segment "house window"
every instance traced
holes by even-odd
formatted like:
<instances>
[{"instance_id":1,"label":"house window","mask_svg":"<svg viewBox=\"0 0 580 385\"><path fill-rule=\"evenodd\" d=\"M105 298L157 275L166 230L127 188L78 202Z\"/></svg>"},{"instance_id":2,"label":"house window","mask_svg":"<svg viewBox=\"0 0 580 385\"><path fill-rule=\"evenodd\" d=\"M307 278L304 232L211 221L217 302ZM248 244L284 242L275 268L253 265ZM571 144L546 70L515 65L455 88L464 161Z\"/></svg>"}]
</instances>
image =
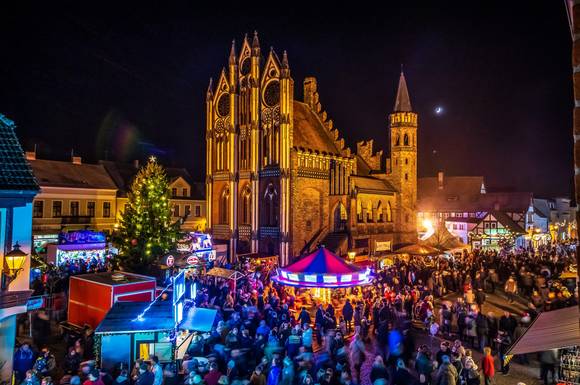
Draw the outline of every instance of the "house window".
<instances>
[{"instance_id":1,"label":"house window","mask_svg":"<svg viewBox=\"0 0 580 385\"><path fill-rule=\"evenodd\" d=\"M42 218L43 216L44 205L44 201L42 201L38 200L40 201L34 201L33 212L33 217L36 218Z\"/></svg>"},{"instance_id":2,"label":"house window","mask_svg":"<svg viewBox=\"0 0 580 385\"><path fill-rule=\"evenodd\" d=\"M491 229L496 229L497 228L497 224L494 222L492 222L491 225Z\"/></svg>"},{"instance_id":3,"label":"house window","mask_svg":"<svg viewBox=\"0 0 580 385\"><path fill-rule=\"evenodd\" d=\"M196 205L195 208L195 217L200 217L201 215L201 207L198 205Z\"/></svg>"},{"instance_id":4,"label":"house window","mask_svg":"<svg viewBox=\"0 0 580 385\"><path fill-rule=\"evenodd\" d=\"M180 212L179 205L174 205L173 210L173 215L174 217L178 217L180 216Z\"/></svg>"},{"instance_id":5,"label":"house window","mask_svg":"<svg viewBox=\"0 0 580 385\"><path fill-rule=\"evenodd\" d=\"M172 197L176 197L177 195L177 188L172 188Z\"/></svg>"},{"instance_id":6,"label":"house window","mask_svg":"<svg viewBox=\"0 0 580 385\"><path fill-rule=\"evenodd\" d=\"M187 188L183 188L182 191L182 195L183 197L187 197L188 195L188 190Z\"/></svg>"},{"instance_id":7,"label":"house window","mask_svg":"<svg viewBox=\"0 0 580 385\"><path fill-rule=\"evenodd\" d=\"M490 227L490 222L484 222L484 229L489 229Z\"/></svg>"},{"instance_id":8,"label":"house window","mask_svg":"<svg viewBox=\"0 0 580 385\"><path fill-rule=\"evenodd\" d=\"M185 205L184 210L184 216L187 217L190 215L191 211L191 206L189 205Z\"/></svg>"},{"instance_id":9,"label":"house window","mask_svg":"<svg viewBox=\"0 0 580 385\"><path fill-rule=\"evenodd\" d=\"M73 201L71 202L70 203L70 215L73 216L79 216L79 202L77 201Z\"/></svg>"},{"instance_id":10,"label":"house window","mask_svg":"<svg viewBox=\"0 0 580 385\"><path fill-rule=\"evenodd\" d=\"M60 201L54 201L52 205L52 217L54 218L58 218L62 216L62 202Z\"/></svg>"},{"instance_id":11,"label":"house window","mask_svg":"<svg viewBox=\"0 0 580 385\"><path fill-rule=\"evenodd\" d=\"M103 202L103 217L105 218L109 218L111 215L111 203L109 202Z\"/></svg>"},{"instance_id":12,"label":"house window","mask_svg":"<svg viewBox=\"0 0 580 385\"><path fill-rule=\"evenodd\" d=\"M87 215L91 217L95 217L95 202L93 201L88 201L87 204Z\"/></svg>"}]
</instances>

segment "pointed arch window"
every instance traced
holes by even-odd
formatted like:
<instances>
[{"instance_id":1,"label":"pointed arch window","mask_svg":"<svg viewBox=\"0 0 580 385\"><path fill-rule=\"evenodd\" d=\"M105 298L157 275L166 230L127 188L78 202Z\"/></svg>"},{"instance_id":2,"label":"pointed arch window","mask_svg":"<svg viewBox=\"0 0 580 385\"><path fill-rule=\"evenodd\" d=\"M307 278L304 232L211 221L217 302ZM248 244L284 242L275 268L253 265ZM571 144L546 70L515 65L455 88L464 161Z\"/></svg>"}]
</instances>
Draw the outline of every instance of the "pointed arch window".
<instances>
[{"instance_id":1,"label":"pointed arch window","mask_svg":"<svg viewBox=\"0 0 580 385\"><path fill-rule=\"evenodd\" d=\"M372 203L370 200L367 202L366 213L366 222L373 222L373 214Z\"/></svg>"},{"instance_id":2,"label":"pointed arch window","mask_svg":"<svg viewBox=\"0 0 580 385\"><path fill-rule=\"evenodd\" d=\"M251 224L251 189L247 184L242 191L241 198L241 224Z\"/></svg>"},{"instance_id":3,"label":"pointed arch window","mask_svg":"<svg viewBox=\"0 0 580 385\"><path fill-rule=\"evenodd\" d=\"M395 146L400 146L400 136L398 133L395 138Z\"/></svg>"},{"instance_id":4,"label":"pointed arch window","mask_svg":"<svg viewBox=\"0 0 580 385\"><path fill-rule=\"evenodd\" d=\"M222 224L228 224L229 222L229 204L230 192L229 187L226 187L222 192L220 199L219 212L219 223Z\"/></svg>"},{"instance_id":5,"label":"pointed arch window","mask_svg":"<svg viewBox=\"0 0 580 385\"><path fill-rule=\"evenodd\" d=\"M277 211L278 205L278 194L276 188L271 182L267 187L264 194L263 198L264 208L264 213L263 217L265 226L278 226L278 215Z\"/></svg>"},{"instance_id":6,"label":"pointed arch window","mask_svg":"<svg viewBox=\"0 0 580 385\"><path fill-rule=\"evenodd\" d=\"M380 200L377 205L377 222L383 222L384 220L383 214L384 216L383 210L382 203Z\"/></svg>"},{"instance_id":7,"label":"pointed arch window","mask_svg":"<svg viewBox=\"0 0 580 385\"><path fill-rule=\"evenodd\" d=\"M391 222L392 220L392 210L390 202L387 202L386 209L386 220L387 222Z\"/></svg>"},{"instance_id":8,"label":"pointed arch window","mask_svg":"<svg viewBox=\"0 0 580 385\"><path fill-rule=\"evenodd\" d=\"M363 222L362 204L361 200L357 199L357 219L358 222Z\"/></svg>"},{"instance_id":9,"label":"pointed arch window","mask_svg":"<svg viewBox=\"0 0 580 385\"><path fill-rule=\"evenodd\" d=\"M409 146L409 138L408 134L404 134L404 137L403 142L404 146Z\"/></svg>"}]
</instances>

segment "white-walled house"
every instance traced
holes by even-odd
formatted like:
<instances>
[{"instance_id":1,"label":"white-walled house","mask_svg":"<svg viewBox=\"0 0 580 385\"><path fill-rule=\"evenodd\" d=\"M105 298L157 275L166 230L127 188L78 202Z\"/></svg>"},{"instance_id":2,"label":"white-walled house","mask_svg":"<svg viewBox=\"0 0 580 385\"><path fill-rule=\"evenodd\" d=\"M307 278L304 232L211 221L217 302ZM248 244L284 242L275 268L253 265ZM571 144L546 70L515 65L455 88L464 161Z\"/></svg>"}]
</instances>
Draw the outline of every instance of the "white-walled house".
<instances>
[{"instance_id":1,"label":"white-walled house","mask_svg":"<svg viewBox=\"0 0 580 385\"><path fill-rule=\"evenodd\" d=\"M26 303L32 292L29 288L30 272L30 256L32 241L32 216L33 200L39 189L28 162L16 136L14 123L0 114L0 251L1 261L0 268L2 281L0 291L0 382L10 383L12 374L13 356L17 326L16 318L18 314L27 312ZM18 270L9 270L10 255L16 251L15 244L19 245L25 256L22 264L17 263Z\"/></svg>"}]
</instances>

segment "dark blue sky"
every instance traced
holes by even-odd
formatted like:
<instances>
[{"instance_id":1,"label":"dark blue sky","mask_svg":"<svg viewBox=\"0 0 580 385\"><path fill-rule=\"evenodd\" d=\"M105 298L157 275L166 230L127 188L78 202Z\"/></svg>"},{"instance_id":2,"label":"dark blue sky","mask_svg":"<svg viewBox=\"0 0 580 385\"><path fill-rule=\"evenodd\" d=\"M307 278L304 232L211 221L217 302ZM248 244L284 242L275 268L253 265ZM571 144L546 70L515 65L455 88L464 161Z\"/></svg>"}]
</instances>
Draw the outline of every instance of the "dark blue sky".
<instances>
[{"instance_id":1,"label":"dark blue sky","mask_svg":"<svg viewBox=\"0 0 580 385\"><path fill-rule=\"evenodd\" d=\"M302 98L302 81L305 76L318 77L321 102L349 144L372 137L383 149L387 143L387 115L392 109L401 62L404 66L414 109L419 113L419 172L422 177L443 168L449 175L484 175L490 187L532 191L539 195L569 195L572 185L572 124L571 41L563 0L536 2L493 1L483 2L386 2L387 10L358 1L319 7L292 2L286 7L274 6L253 7L254 2L212 2L213 9L194 0L190 5L138 2L96 3L93 7L61 3L54 5L19 2L18 8L4 9L0 28L2 59L0 63L0 111L18 123L18 135L28 150L36 144L40 158L66 159L72 149L90 162L100 158L128 160L157 152L165 164L186 166L201 181L204 170L204 97L209 77L216 77L226 61L232 37L241 42L244 33L258 29L264 53L271 47L288 52L297 98ZM435 106L443 106L445 113L437 117L434 113Z\"/></svg>"}]
</instances>

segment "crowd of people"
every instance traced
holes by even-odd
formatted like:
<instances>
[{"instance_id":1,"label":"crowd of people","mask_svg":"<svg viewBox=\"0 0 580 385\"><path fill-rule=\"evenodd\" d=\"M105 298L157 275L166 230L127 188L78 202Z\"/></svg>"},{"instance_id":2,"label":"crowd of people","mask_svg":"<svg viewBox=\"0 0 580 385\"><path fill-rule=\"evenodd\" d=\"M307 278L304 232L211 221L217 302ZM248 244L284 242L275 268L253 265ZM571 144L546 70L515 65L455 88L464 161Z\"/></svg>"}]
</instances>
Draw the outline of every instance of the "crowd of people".
<instances>
[{"instance_id":1,"label":"crowd of people","mask_svg":"<svg viewBox=\"0 0 580 385\"><path fill-rule=\"evenodd\" d=\"M20 383L50 385L57 373L64 373L60 384L107 385L178 385L351 385L363 383L377 385L427 384L448 385L491 383L497 365L501 374L509 375L509 363L504 359L508 348L539 312L575 304L574 290L558 279L562 273L570 270L574 261L573 251L558 247L539 250L519 250L508 252L482 251L467 252L451 257L396 259L391 265L376 271L374 284L366 287L333 290L325 304L312 295L312 291L279 286L266 279L244 278L234 286L231 281L199 276L189 276L196 286L197 295L191 305L218 309L217 318L210 334L195 334L183 360L176 366L172 363L162 363L154 356L136 362L132 369L122 364L111 373L96 368L91 351L85 351L83 341L76 341L58 364L49 349L45 348L37 355L25 344L15 353L15 369ZM522 314L484 312L487 296L493 291L506 295L508 300L523 302L528 309ZM548 383L548 373L553 378L558 356L543 354L541 358L543 379ZM413 328L423 328L431 343L418 343ZM474 359L475 350L483 353L482 359ZM514 358L525 364L528 356Z\"/></svg>"}]
</instances>

